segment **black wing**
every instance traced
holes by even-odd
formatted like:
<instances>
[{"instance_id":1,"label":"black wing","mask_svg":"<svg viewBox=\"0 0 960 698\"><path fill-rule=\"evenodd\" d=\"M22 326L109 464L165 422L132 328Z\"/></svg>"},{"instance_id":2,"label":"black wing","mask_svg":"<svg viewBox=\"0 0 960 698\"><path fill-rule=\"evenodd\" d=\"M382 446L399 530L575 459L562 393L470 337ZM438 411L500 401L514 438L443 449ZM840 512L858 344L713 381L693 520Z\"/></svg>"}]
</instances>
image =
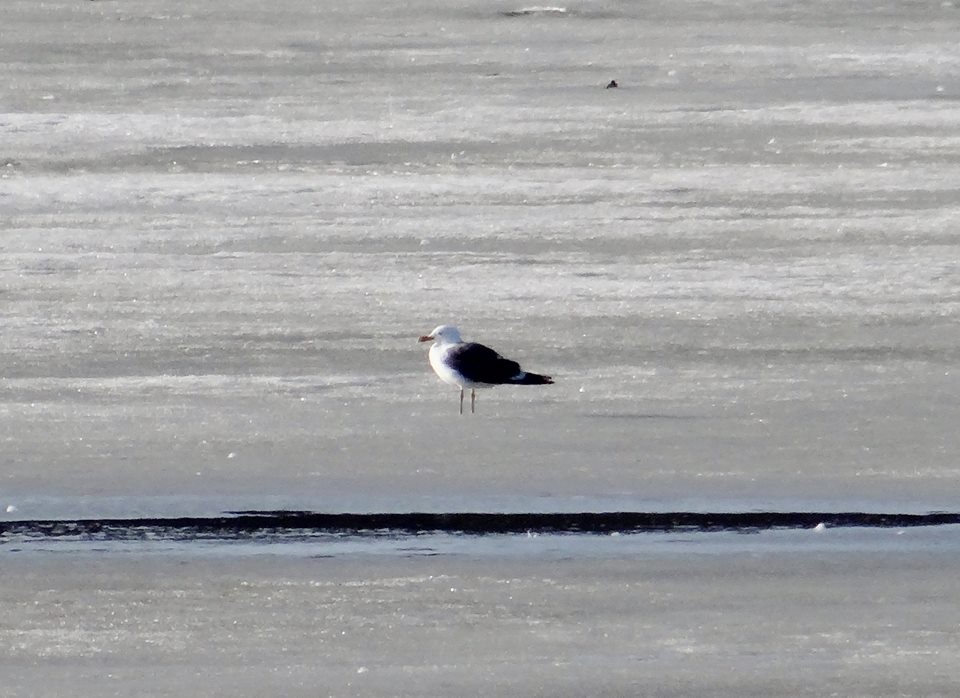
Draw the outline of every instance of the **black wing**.
<instances>
[{"instance_id":1,"label":"black wing","mask_svg":"<svg viewBox=\"0 0 960 698\"><path fill-rule=\"evenodd\" d=\"M479 383L500 384L509 382L521 371L518 363L504 358L495 351L481 344L469 342L461 344L447 354L448 364L468 380Z\"/></svg>"}]
</instances>

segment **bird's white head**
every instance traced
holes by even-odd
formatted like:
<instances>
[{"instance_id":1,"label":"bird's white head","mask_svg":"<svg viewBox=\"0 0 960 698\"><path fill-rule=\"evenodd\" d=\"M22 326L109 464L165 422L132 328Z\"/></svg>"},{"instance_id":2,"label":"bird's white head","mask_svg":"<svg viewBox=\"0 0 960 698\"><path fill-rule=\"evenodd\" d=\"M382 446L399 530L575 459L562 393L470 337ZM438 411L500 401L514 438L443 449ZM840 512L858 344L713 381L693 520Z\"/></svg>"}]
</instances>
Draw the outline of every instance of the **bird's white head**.
<instances>
[{"instance_id":1,"label":"bird's white head","mask_svg":"<svg viewBox=\"0 0 960 698\"><path fill-rule=\"evenodd\" d=\"M433 330L430 334L419 337L420 342L434 341L439 344L453 344L462 342L461 336L458 329L451 325L440 325Z\"/></svg>"}]
</instances>

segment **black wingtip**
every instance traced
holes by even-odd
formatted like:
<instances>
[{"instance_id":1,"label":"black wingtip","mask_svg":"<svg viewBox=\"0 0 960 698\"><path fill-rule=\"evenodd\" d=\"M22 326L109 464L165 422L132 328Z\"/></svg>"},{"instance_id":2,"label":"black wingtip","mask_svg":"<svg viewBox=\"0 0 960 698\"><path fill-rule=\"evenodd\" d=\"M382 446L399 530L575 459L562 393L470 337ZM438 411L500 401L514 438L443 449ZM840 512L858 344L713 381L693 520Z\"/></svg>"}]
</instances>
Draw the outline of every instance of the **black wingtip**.
<instances>
[{"instance_id":1,"label":"black wingtip","mask_svg":"<svg viewBox=\"0 0 960 698\"><path fill-rule=\"evenodd\" d=\"M554 380L549 376L527 372L523 376L517 383L523 385L534 385L553 384Z\"/></svg>"}]
</instances>

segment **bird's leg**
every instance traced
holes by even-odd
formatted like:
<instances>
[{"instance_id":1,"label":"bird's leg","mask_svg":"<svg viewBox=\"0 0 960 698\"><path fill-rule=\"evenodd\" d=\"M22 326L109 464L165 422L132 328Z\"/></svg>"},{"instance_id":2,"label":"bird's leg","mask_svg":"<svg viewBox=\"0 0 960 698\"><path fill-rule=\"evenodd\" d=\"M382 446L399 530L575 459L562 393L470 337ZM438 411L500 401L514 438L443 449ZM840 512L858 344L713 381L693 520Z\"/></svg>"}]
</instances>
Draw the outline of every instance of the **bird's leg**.
<instances>
[{"instance_id":1,"label":"bird's leg","mask_svg":"<svg viewBox=\"0 0 960 698\"><path fill-rule=\"evenodd\" d=\"M475 404L476 396L475 389L471 389L471 414L475 413Z\"/></svg>"},{"instance_id":2,"label":"bird's leg","mask_svg":"<svg viewBox=\"0 0 960 698\"><path fill-rule=\"evenodd\" d=\"M460 413L462 416L463 412L464 389L461 386L460 395Z\"/></svg>"}]
</instances>

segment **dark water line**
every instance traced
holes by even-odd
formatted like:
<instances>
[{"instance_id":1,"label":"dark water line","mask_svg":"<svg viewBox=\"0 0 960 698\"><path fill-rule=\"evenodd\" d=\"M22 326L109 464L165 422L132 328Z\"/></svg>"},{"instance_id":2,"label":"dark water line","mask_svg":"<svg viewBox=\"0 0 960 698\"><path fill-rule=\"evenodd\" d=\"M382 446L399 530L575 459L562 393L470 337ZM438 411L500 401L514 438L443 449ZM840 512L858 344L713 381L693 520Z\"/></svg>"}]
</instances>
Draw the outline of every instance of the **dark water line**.
<instances>
[{"instance_id":1,"label":"dark water line","mask_svg":"<svg viewBox=\"0 0 960 698\"><path fill-rule=\"evenodd\" d=\"M300 536L323 535L348 536L399 536L438 533L469 535L520 534L596 534L686 531L746 531L811 528L821 524L828 527L854 527L895 528L960 524L960 513L939 512L920 514L845 512L747 512L735 513L665 512L494 513L453 512L449 513L327 513L284 511L244 511L209 517L143 518L0 521L0 543L5 538L48 538L73 537L118 540L158 538L183 540L216 538L229 539L257 536Z\"/></svg>"}]
</instances>

